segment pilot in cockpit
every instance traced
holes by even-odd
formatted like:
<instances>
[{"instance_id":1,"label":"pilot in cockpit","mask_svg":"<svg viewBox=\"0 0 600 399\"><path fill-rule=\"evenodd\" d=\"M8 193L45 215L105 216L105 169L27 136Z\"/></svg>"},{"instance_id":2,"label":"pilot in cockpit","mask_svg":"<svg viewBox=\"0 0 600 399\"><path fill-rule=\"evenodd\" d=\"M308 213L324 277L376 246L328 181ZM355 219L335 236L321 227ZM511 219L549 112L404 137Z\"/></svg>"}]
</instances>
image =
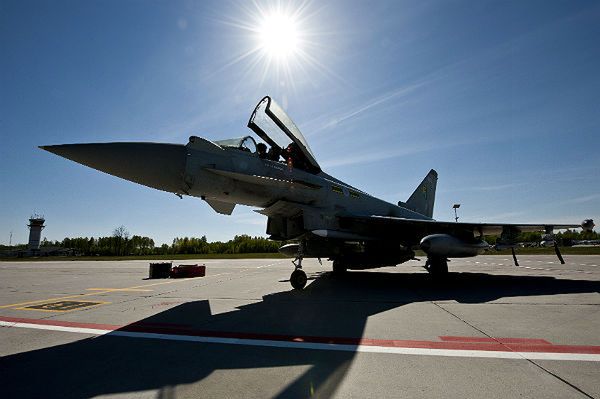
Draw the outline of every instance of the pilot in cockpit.
<instances>
[{"instance_id":1,"label":"pilot in cockpit","mask_svg":"<svg viewBox=\"0 0 600 399\"><path fill-rule=\"evenodd\" d=\"M271 160L272 161L279 161L280 159L281 151L278 146L272 145L267 154L267 159Z\"/></svg>"},{"instance_id":2,"label":"pilot in cockpit","mask_svg":"<svg viewBox=\"0 0 600 399\"><path fill-rule=\"evenodd\" d=\"M286 149L284 156L289 167L293 167L305 170L307 169L307 165L302 155L302 153L297 143L290 143Z\"/></svg>"},{"instance_id":3,"label":"pilot in cockpit","mask_svg":"<svg viewBox=\"0 0 600 399\"><path fill-rule=\"evenodd\" d=\"M256 146L258 156L262 159L266 159L267 157L267 146L263 143L258 143Z\"/></svg>"}]
</instances>

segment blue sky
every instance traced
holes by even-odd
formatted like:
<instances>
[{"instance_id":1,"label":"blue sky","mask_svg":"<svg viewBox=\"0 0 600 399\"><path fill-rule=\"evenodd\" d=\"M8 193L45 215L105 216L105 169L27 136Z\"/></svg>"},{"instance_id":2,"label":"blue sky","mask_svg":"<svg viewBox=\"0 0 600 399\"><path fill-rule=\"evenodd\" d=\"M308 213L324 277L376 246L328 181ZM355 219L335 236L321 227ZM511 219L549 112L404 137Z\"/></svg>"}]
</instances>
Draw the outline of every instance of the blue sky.
<instances>
[{"instance_id":1,"label":"blue sky","mask_svg":"<svg viewBox=\"0 0 600 399\"><path fill-rule=\"evenodd\" d=\"M0 243L8 243L11 230L14 243L27 241L26 221L32 212L44 213L48 223L43 235L51 240L67 237L108 235L121 224L133 234L149 235L158 243L169 242L176 236L207 236L209 240L226 240L238 234L264 235L267 220L246 207L237 207L233 216L218 215L198 198L183 198L127 182L38 150L37 145L84 142L141 141L185 143L192 134L215 140L251 134L245 126L252 108L267 93L283 105L305 135L325 171L390 203L406 199L431 167L440 173L434 218L452 220L452 203L462 203L459 213L462 221L579 223L584 218L600 219L600 137L600 3L593 1L364 1L292 2L278 5L296 16L300 50L283 61L268 60L261 51L253 52L258 40L253 30L261 24L261 12L269 14L279 3L264 1L2 1L0 5Z\"/></svg>"}]
</instances>

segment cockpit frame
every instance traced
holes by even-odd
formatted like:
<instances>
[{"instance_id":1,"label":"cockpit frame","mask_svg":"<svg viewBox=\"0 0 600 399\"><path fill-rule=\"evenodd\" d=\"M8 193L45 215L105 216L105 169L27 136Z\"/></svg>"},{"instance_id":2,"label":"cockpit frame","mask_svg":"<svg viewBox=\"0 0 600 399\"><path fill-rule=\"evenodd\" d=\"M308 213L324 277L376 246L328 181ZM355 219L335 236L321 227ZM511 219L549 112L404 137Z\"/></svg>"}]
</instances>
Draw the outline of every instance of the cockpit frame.
<instances>
[{"instance_id":1,"label":"cockpit frame","mask_svg":"<svg viewBox=\"0 0 600 399\"><path fill-rule=\"evenodd\" d=\"M289 148L291 150L294 146L300 151L293 151L294 155L300 158L298 164L302 165L302 168L311 173L319 173L321 169L306 141L303 135L291 119L276 102L272 100L270 96L265 96L256 106L248 122L248 127L272 147L276 147L279 151L283 151ZM272 122L279 131L272 129L271 134L267 133L265 124L271 124ZM281 132L285 135L289 141L289 145L285 145ZM262 122L257 120L259 116L263 118Z\"/></svg>"}]
</instances>

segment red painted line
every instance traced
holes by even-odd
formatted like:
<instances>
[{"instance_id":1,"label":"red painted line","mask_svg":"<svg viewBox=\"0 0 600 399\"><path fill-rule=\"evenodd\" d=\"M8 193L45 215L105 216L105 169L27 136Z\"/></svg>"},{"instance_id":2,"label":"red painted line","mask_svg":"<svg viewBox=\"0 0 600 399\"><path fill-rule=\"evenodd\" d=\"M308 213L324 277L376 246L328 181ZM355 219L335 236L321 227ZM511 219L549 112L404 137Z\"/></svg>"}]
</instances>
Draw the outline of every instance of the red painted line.
<instances>
[{"instance_id":1,"label":"red painted line","mask_svg":"<svg viewBox=\"0 0 600 399\"><path fill-rule=\"evenodd\" d=\"M139 322L135 322L131 324L128 326L136 325L134 326L147 327L156 327L175 328L188 329L192 328L192 325L186 324L164 323L159 323Z\"/></svg>"},{"instance_id":2,"label":"red painted line","mask_svg":"<svg viewBox=\"0 0 600 399\"><path fill-rule=\"evenodd\" d=\"M557 353L600 354L600 346L578 345L554 345L542 339L507 338L463 337L440 337L441 341L411 340L390 340L363 338L304 336L216 331L191 329L187 326L183 328L176 324L171 325L167 323L135 323L123 326L42 319L31 319L0 316L0 321L32 324L94 329L108 331L121 331L218 338L224 338L314 343L344 345L356 345L386 347L460 350L534 352Z\"/></svg>"},{"instance_id":3,"label":"red painted line","mask_svg":"<svg viewBox=\"0 0 600 399\"><path fill-rule=\"evenodd\" d=\"M552 345L551 343L543 339L531 338L506 338L476 337L454 336L442 336L438 337L443 341L450 342L472 342L482 343L484 342L489 343L498 342L504 344L518 344L541 345Z\"/></svg>"}]
</instances>

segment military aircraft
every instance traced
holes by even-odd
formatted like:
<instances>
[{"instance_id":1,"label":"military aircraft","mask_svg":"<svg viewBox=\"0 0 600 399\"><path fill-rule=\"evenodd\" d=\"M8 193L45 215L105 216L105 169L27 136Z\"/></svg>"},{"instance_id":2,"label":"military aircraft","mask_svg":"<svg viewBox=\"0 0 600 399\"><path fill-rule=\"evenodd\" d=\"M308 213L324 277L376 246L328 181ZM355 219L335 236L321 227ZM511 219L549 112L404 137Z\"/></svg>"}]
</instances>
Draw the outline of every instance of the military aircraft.
<instances>
[{"instance_id":1,"label":"military aircraft","mask_svg":"<svg viewBox=\"0 0 600 399\"><path fill-rule=\"evenodd\" d=\"M214 141L192 135L186 145L137 142L71 144L44 146L40 148L95 169L134 182L181 196L186 195L201 198L218 213L231 215L237 204L261 208L255 211L268 217L266 233L274 240L286 240L296 242L282 247L281 252L295 255L294 270L289 279L294 289L303 289L308 279L302 268L302 260L306 257L333 259L333 273L342 273L349 269L366 269L397 265L415 258L414 250L420 248L427 254L425 268L436 279L448 273L447 259L474 256L489 248L483 235L501 234L499 244L512 249L515 261L515 239L520 232L544 231L550 241L553 229L582 228L590 230L595 226L590 218L581 224L498 224L445 222L432 219L438 174L434 169L430 171L405 203L401 201L396 205L383 201L333 177L322 170L302 133L280 106L267 95L257 104L247 125L261 140L249 136L234 139ZM564 263L557 245L553 243L560 261Z\"/></svg>"}]
</instances>

